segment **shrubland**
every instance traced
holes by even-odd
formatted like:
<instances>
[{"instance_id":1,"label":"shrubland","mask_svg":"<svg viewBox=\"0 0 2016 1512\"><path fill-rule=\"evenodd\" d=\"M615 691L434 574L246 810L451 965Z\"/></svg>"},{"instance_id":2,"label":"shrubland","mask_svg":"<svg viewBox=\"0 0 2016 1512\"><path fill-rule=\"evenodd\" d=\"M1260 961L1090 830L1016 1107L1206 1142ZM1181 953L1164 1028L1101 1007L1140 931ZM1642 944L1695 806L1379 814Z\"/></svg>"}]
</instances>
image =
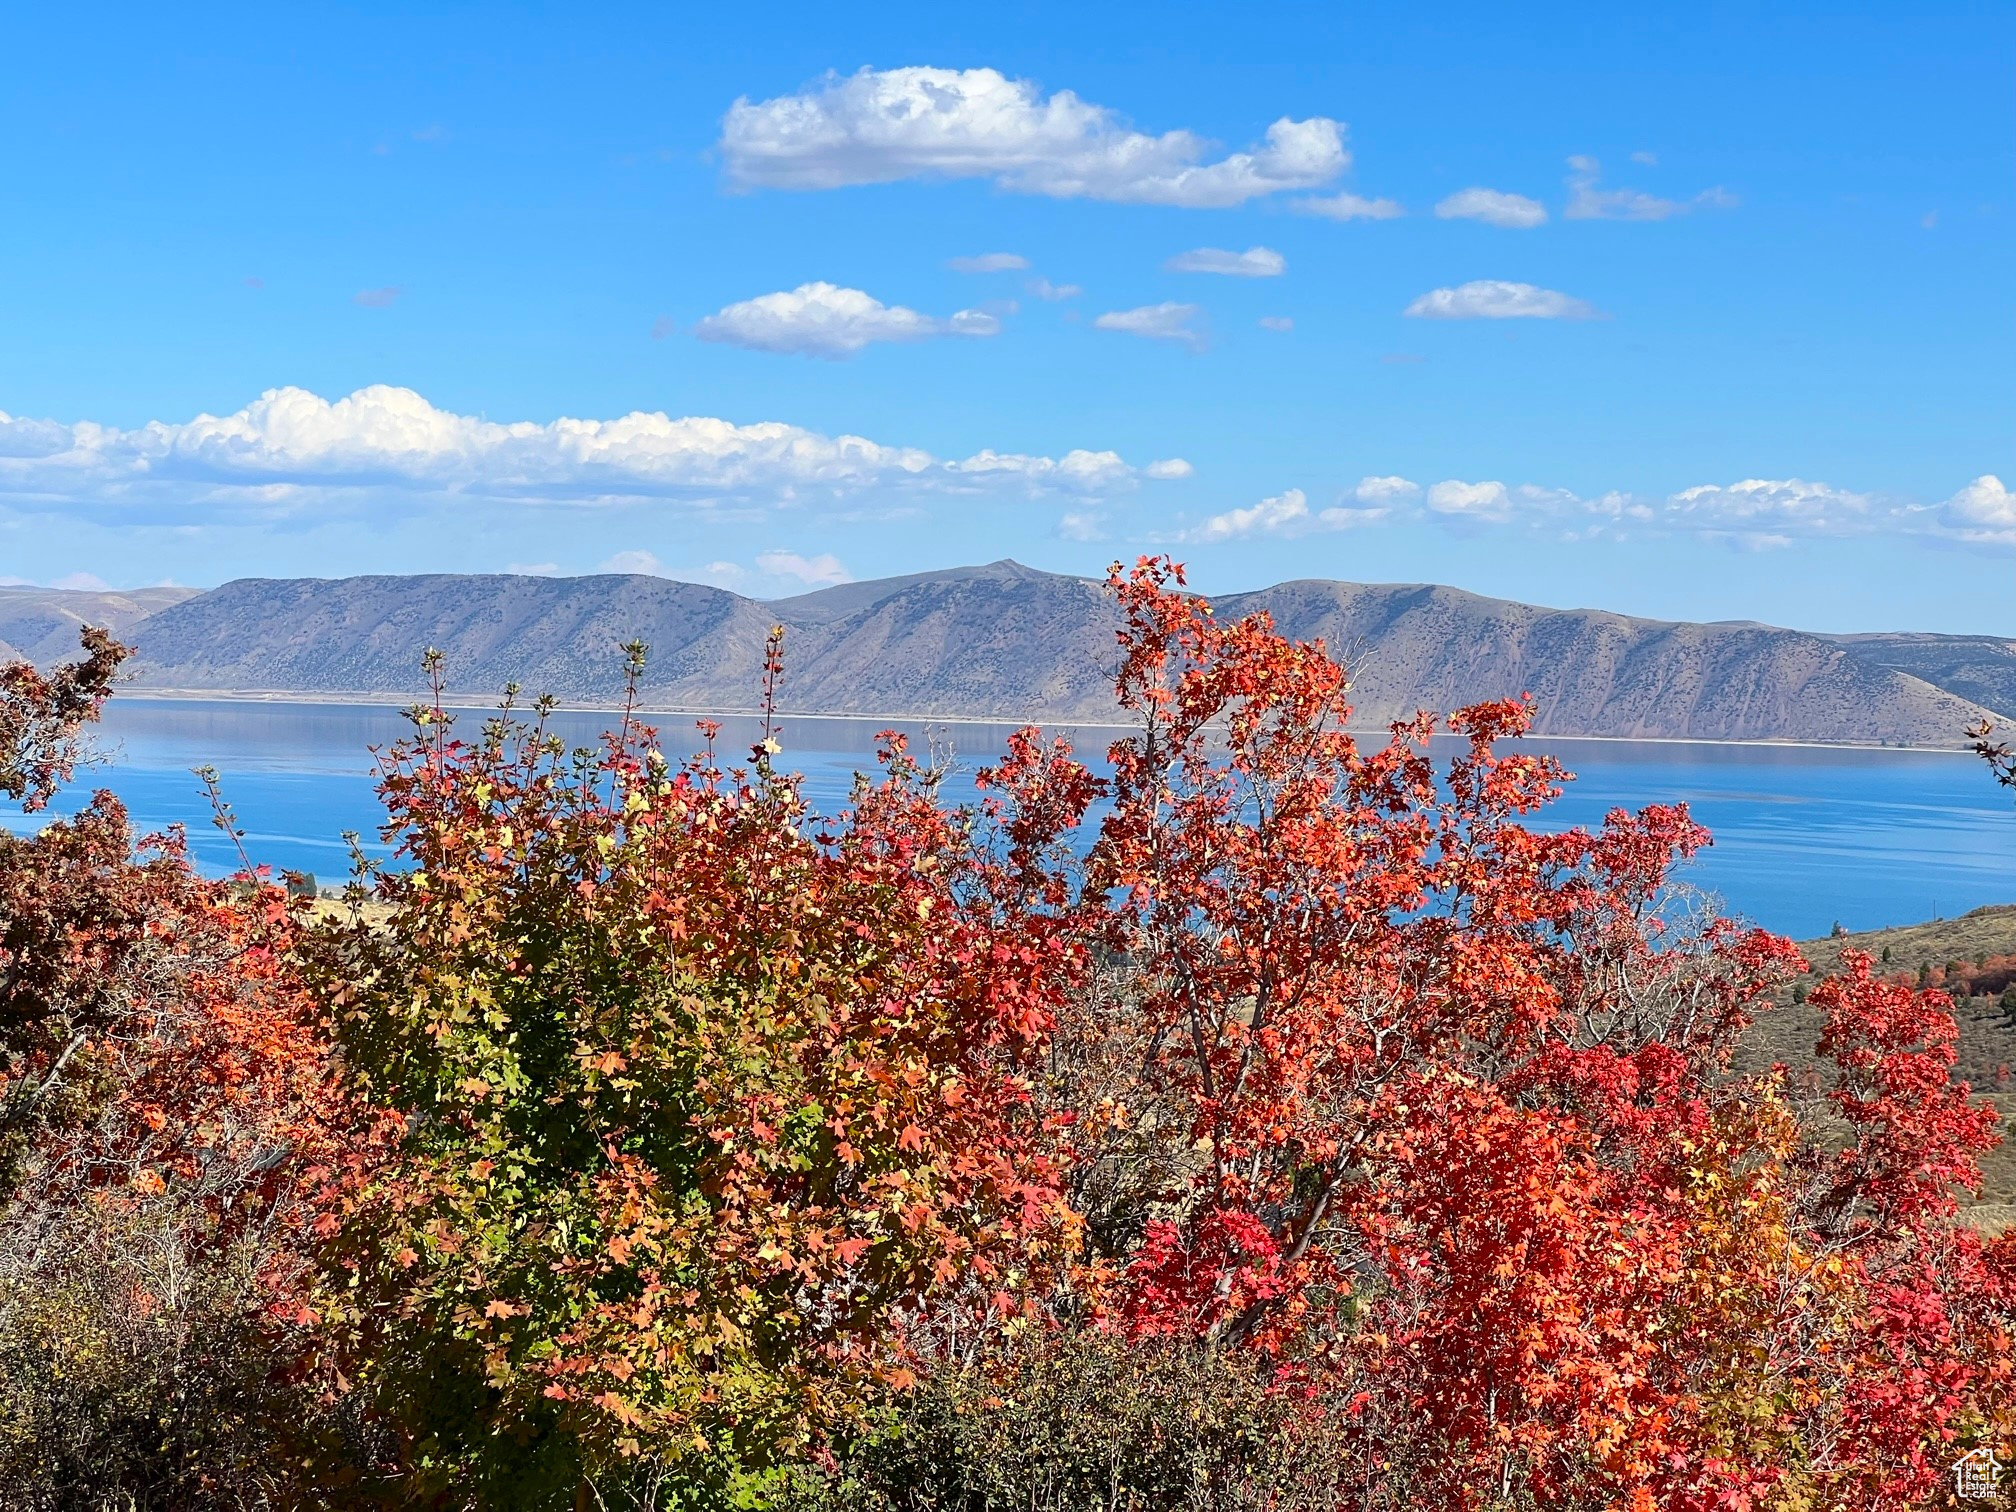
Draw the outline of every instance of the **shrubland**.
<instances>
[{"instance_id":1,"label":"shrubland","mask_svg":"<svg viewBox=\"0 0 2016 1512\"><path fill-rule=\"evenodd\" d=\"M1097 769L1029 729L962 802L893 735L841 814L810 809L769 731L749 755L672 761L630 713L596 751L570 751L516 698L466 738L434 706L380 762L393 862L361 871L343 907L196 877L172 837L135 843L110 797L32 838L0 840L0 1507L215 1506L1396 1509L1889 1508L1927 1503L1960 1455L2016 1436L2016 1238L1985 1240L1955 1218L1995 1138L1992 1115L1955 1078L1950 1000L1851 951L1804 995L1821 1022L1818 1069L1738 1069L1737 1042L1806 966L1790 943L1713 915L1672 880L1708 836L1677 806L1614 814L1593 833L1544 823L1566 772L1518 747L1529 711L1513 701L1408 721L1371 745L1347 735L1348 677L1322 646L1282 639L1263 616L1224 624L1167 563L1147 560L1109 583L1124 614L1115 697L1131 729ZM0 686L9 792L46 797L110 683L118 649L100 641L77 671Z\"/></svg>"}]
</instances>

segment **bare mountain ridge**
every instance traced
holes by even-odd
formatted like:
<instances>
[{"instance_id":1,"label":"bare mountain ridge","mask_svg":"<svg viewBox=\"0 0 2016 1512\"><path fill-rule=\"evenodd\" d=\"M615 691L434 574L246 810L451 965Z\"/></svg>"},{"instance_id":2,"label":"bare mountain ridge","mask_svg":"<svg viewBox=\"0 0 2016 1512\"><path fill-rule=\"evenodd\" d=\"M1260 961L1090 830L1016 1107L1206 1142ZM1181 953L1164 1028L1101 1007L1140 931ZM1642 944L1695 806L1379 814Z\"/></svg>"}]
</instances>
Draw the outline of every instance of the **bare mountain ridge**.
<instances>
[{"instance_id":1,"label":"bare mountain ridge","mask_svg":"<svg viewBox=\"0 0 2016 1512\"><path fill-rule=\"evenodd\" d=\"M772 622L787 626L785 707L793 712L1091 723L1110 716L1117 613L1097 582L1001 563L829 588L766 604L712 587L626 574L576 578L444 575L237 581L154 614L135 627L140 689L403 699L423 691L420 650L441 648L454 695L482 700L509 681L577 703L607 703L620 692L623 642L641 638L652 648L644 692L652 707L733 712L751 708L760 684L763 639ZM1539 734L1950 745L1990 708L1941 680L1981 659L1953 641L2016 657L2016 644L1987 637L1829 637L1747 623L1696 624L1524 605L1443 587L1299 581L1217 599L1221 615L1268 610L1285 634L1322 637L1353 669L1359 723L1372 727L1409 713L1531 691ZM1893 665L1910 641L1924 674Z\"/></svg>"}]
</instances>

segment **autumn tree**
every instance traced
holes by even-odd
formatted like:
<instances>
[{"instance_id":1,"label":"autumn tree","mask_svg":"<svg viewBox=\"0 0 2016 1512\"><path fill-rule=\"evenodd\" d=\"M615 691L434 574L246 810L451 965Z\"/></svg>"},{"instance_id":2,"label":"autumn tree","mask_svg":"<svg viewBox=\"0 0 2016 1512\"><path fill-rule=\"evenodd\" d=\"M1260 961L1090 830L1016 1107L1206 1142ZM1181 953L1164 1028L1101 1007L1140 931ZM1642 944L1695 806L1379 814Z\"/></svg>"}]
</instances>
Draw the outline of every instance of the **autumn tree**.
<instances>
[{"instance_id":1,"label":"autumn tree","mask_svg":"<svg viewBox=\"0 0 2016 1512\"><path fill-rule=\"evenodd\" d=\"M675 767L629 716L600 751L568 751L550 732L543 703L523 719L510 704L471 741L457 737L438 707L416 711L416 736L384 754L384 783L397 859L308 955L310 981L333 1007L359 1092L405 1121L397 1165L355 1202L341 1231L328 1306L378 1407L406 1436L411 1493L490 1505L651 1504L759 1494L912 1384L926 1344L967 1347L1023 1312L1031 1282L1058 1264L1073 1228L1030 1101L1029 1074L1076 963L1077 943L1026 919L1013 859L984 859L897 735L885 736L880 778L861 780L847 815L821 820L777 768L769 735L740 766L706 754ZM1088 793L1045 794L1040 753L1005 779L1021 845L1040 848L1079 816Z\"/></svg>"},{"instance_id":2,"label":"autumn tree","mask_svg":"<svg viewBox=\"0 0 2016 1512\"><path fill-rule=\"evenodd\" d=\"M0 832L0 1508L249 1506L284 1500L305 1481L334 1486L362 1443L327 1412L305 1305L317 1217L370 1149L340 1095L315 1013L292 984L285 960L294 921L274 889L208 883L192 872L176 835L135 842L118 801L101 792L74 817L26 838ZM85 633L86 660L45 678L19 665L0 672L0 771L31 808L52 797L124 651L95 631Z\"/></svg>"}]
</instances>

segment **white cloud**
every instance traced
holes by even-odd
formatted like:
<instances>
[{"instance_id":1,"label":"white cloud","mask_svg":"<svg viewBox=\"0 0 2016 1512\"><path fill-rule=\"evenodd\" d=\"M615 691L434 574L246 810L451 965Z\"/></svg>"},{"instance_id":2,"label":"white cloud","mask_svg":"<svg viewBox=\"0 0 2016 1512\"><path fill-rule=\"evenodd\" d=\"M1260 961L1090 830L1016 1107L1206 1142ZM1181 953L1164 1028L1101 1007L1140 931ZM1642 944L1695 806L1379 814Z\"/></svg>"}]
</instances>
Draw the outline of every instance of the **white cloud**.
<instances>
[{"instance_id":1,"label":"white cloud","mask_svg":"<svg viewBox=\"0 0 2016 1512\"><path fill-rule=\"evenodd\" d=\"M527 563L512 562L506 565L503 570L506 574L545 577L560 575L560 566L553 562Z\"/></svg>"},{"instance_id":2,"label":"white cloud","mask_svg":"<svg viewBox=\"0 0 2016 1512\"><path fill-rule=\"evenodd\" d=\"M1409 317L1444 319L1501 318L1592 319L1600 313L1591 305L1570 295L1524 283L1496 280L1477 280L1452 288L1438 288L1420 296L1403 311Z\"/></svg>"},{"instance_id":3,"label":"white cloud","mask_svg":"<svg viewBox=\"0 0 2016 1512\"><path fill-rule=\"evenodd\" d=\"M1872 498L1820 483L1797 479L1777 480L1748 479L1725 485L1701 485L1680 491L1665 501L1662 513L1670 523L1707 530L1741 533L1781 533L1788 528L1807 535L1854 533L1867 528L1877 510Z\"/></svg>"},{"instance_id":4,"label":"white cloud","mask_svg":"<svg viewBox=\"0 0 2016 1512\"><path fill-rule=\"evenodd\" d=\"M1093 322L1096 329L1120 332L1152 339L1177 341L1195 348L1202 345L1202 336L1188 324L1200 311L1195 304L1164 302L1156 305L1100 314Z\"/></svg>"},{"instance_id":5,"label":"white cloud","mask_svg":"<svg viewBox=\"0 0 2016 1512\"><path fill-rule=\"evenodd\" d=\"M1079 285L1066 283L1061 285L1053 284L1046 278L1039 276L1028 281L1026 288L1035 297L1048 301L1068 300L1079 296L1084 292Z\"/></svg>"},{"instance_id":6,"label":"white cloud","mask_svg":"<svg viewBox=\"0 0 2016 1512\"><path fill-rule=\"evenodd\" d=\"M1059 458L984 450L962 461L852 435L829 435L776 421L740 425L724 419L636 412L614 419L497 422L438 409L412 390L379 384L332 402L300 388L273 389L235 413L123 430L86 421L72 425L0 416L0 501L37 510L66 506L150 508L158 518L203 518L229 511L272 513L351 504L397 509L434 498L591 505L670 499L766 504L894 490L951 493L1086 494L1134 487L1147 474L1110 451L1075 450Z\"/></svg>"},{"instance_id":7,"label":"white cloud","mask_svg":"<svg viewBox=\"0 0 2016 1512\"><path fill-rule=\"evenodd\" d=\"M1193 465L1183 458L1170 458L1150 461L1142 470L1142 476L1158 480L1176 480L1191 477L1194 472Z\"/></svg>"},{"instance_id":8,"label":"white cloud","mask_svg":"<svg viewBox=\"0 0 2016 1512\"><path fill-rule=\"evenodd\" d=\"M1263 329L1275 332L1291 332L1294 328L1294 322L1291 317L1275 316L1263 316L1258 319L1258 325Z\"/></svg>"},{"instance_id":9,"label":"white cloud","mask_svg":"<svg viewBox=\"0 0 2016 1512\"><path fill-rule=\"evenodd\" d=\"M1420 485L1403 477L1395 476L1368 476L1361 479L1351 492L1351 496L1360 503L1389 506L1418 499L1422 492Z\"/></svg>"},{"instance_id":10,"label":"white cloud","mask_svg":"<svg viewBox=\"0 0 2016 1512\"><path fill-rule=\"evenodd\" d=\"M1600 186L1600 162L1592 157L1578 155L1568 159L1570 173L1566 181L1571 195L1563 216L1569 219L1597 219L1639 221L1658 221L1684 214L1696 208L1729 208L1736 203L1735 197L1719 186L1704 190L1688 201L1675 201L1630 188L1607 189Z\"/></svg>"},{"instance_id":11,"label":"white cloud","mask_svg":"<svg viewBox=\"0 0 2016 1512\"><path fill-rule=\"evenodd\" d=\"M1475 220L1503 228L1528 229L1544 224L1548 218L1546 210L1538 201L1522 195L1480 187L1471 187L1450 195L1437 204L1434 211L1438 218Z\"/></svg>"},{"instance_id":12,"label":"white cloud","mask_svg":"<svg viewBox=\"0 0 2016 1512\"><path fill-rule=\"evenodd\" d=\"M1002 252L996 252L970 256L955 257L948 260L947 266L955 272L978 274L1027 270L1030 264L1027 258L1017 254Z\"/></svg>"},{"instance_id":13,"label":"white cloud","mask_svg":"<svg viewBox=\"0 0 2016 1512\"><path fill-rule=\"evenodd\" d=\"M1451 480L1432 485L1426 492L1426 507L1433 514L1447 518L1503 524L1512 517L1512 498L1504 484L1494 481L1474 483Z\"/></svg>"},{"instance_id":14,"label":"white cloud","mask_svg":"<svg viewBox=\"0 0 2016 1512\"><path fill-rule=\"evenodd\" d=\"M647 550L634 549L617 552L600 563L597 570L603 573L634 575L667 576L664 565L655 554Z\"/></svg>"},{"instance_id":15,"label":"white cloud","mask_svg":"<svg viewBox=\"0 0 2016 1512\"><path fill-rule=\"evenodd\" d=\"M853 581L852 574L834 555L826 554L808 557L789 551L773 550L761 553L755 559L757 568L773 576L789 578L809 586L830 586Z\"/></svg>"},{"instance_id":16,"label":"white cloud","mask_svg":"<svg viewBox=\"0 0 2016 1512\"><path fill-rule=\"evenodd\" d=\"M1383 198L1369 198L1346 192L1329 196L1301 198L1293 202L1293 208L1299 212L1318 216L1342 222L1359 219L1386 220L1404 217L1405 210L1397 201Z\"/></svg>"},{"instance_id":17,"label":"white cloud","mask_svg":"<svg viewBox=\"0 0 2016 1512\"><path fill-rule=\"evenodd\" d=\"M1208 544L1260 535L1278 534L1307 523L1309 514L1304 493L1298 489L1290 489L1278 496L1266 498L1251 506L1235 509L1209 517L1197 526L1182 532L1177 539L1194 544Z\"/></svg>"},{"instance_id":18,"label":"white cloud","mask_svg":"<svg viewBox=\"0 0 2016 1512\"><path fill-rule=\"evenodd\" d=\"M1286 273L1286 261L1282 254L1261 245L1242 252L1213 248L1201 248L1173 256L1165 265L1167 272L1213 274L1250 278L1275 277Z\"/></svg>"},{"instance_id":19,"label":"white cloud","mask_svg":"<svg viewBox=\"0 0 2016 1512\"><path fill-rule=\"evenodd\" d=\"M110 586L104 579L88 572L78 571L51 581L48 586L54 589L63 590L100 592L109 590Z\"/></svg>"},{"instance_id":20,"label":"white cloud","mask_svg":"<svg viewBox=\"0 0 2016 1512\"><path fill-rule=\"evenodd\" d=\"M991 337L1001 329L998 317L981 310L962 310L942 321L903 306L887 306L862 291L821 281L735 303L695 324L695 333L700 339L771 352L801 354L836 359L848 357L876 342L910 342L946 336Z\"/></svg>"},{"instance_id":21,"label":"white cloud","mask_svg":"<svg viewBox=\"0 0 2016 1512\"><path fill-rule=\"evenodd\" d=\"M1279 192L1318 188L1349 166L1342 123L1326 118L1280 119L1267 128L1264 145L1206 162L1211 143L1186 130L1150 135L1132 129L1117 113L1065 91L1045 96L1033 81L1009 79L996 70L914 67L880 70L865 67L850 76L828 75L798 93L760 102L738 99L726 114L719 146L730 181L740 187L816 190L911 179L987 178L1010 192L1195 208L1229 207Z\"/></svg>"},{"instance_id":22,"label":"white cloud","mask_svg":"<svg viewBox=\"0 0 2016 1512\"><path fill-rule=\"evenodd\" d=\"M1968 541L2016 547L2016 494L2006 488L1999 477L1990 474L1980 476L1945 502L1940 511L1941 525Z\"/></svg>"},{"instance_id":23,"label":"white cloud","mask_svg":"<svg viewBox=\"0 0 2016 1512\"><path fill-rule=\"evenodd\" d=\"M1077 542L1096 542L1105 538L1103 517L1093 512L1067 512L1058 521L1056 532L1061 539Z\"/></svg>"}]
</instances>

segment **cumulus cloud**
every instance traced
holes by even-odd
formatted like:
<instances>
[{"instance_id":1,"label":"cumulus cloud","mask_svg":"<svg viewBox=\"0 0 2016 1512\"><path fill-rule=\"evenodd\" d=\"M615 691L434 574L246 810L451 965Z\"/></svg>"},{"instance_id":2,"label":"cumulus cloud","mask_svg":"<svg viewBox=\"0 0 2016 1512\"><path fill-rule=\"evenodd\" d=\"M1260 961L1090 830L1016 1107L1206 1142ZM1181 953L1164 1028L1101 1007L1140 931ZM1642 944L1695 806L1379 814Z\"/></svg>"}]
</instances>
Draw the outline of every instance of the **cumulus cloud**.
<instances>
[{"instance_id":1,"label":"cumulus cloud","mask_svg":"<svg viewBox=\"0 0 2016 1512\"><path fill-rule=\"evenodd\" d=\"M831 586L853 581L852 573L831 553L808 557L791 551L771 550L759 554L754 561L760 570L773 576L792 579L811 587Z\"/></svg>"},{"instance_id":2,"label":"cumulus cloud","mask_svg":"<svg viewBox=\"0 0 2016 1512\"><path fill-rule=\"evenodd\" d=\"M725 116L719 147L730 182L739 187L816 190L911 179L986 179L1011 192L1192 208L1223 208L1286 191L1313 189L1331 181L1349 165L1342 123L1327 118L1279 119L1266 129L1264 144L1210 161L1211 143L1184 129L1152 135L1135 130L1114 111L1062 90L1046 96L1033 81L1008 78L995 69L864 68L851 75L830 74L795 94L757 102L738 98Z\"/></svg>"},{"instance_id":3,"label":"cumulus cloud","mask_svg":"<svg viewBox=\"0 0 2016 1512\"><path fill-rule=\"evenodd\" d=\"M1426 507L1432 513L1441 517L1503 524L1512 517L1512 498L1504 484L1493 481L1473 483L1451 480L1437 483L1426 491Z\"/></svg>"},{"instance_id":4,"label":"cumulus cloud","mask_svg":"<svg viewBox=\"0 0 2016 1512\"><path fill-rule=\"evenodd\" d=\"M1866 529L1877 510L1871 497L1821 483L1798 479L1776 480L1748 479L1725 485L1702 485L1680 491L1665 501L1664 512L1671 522L1733 532L1794 530L1802 534L1843 534Z\"/></svg>"},{"instance_id":5,"label":"cumulus cloud","mask_svg":"<svg viewBox=\"0 0 2016 1512\"><path fill-rule=\"evenodd\" d=\"M1435 215L1443 219L1469 219L1504 228L1529 229L1545 223L1548 218L1546 210L1538 201L1522 195L1480 187L1471 187L1450 195L1435 206Z\"/></svg>"},{"instance_id":6,"label":"cumulus cloud","mask_svg":"<svg viewBox=\"0 0 2016 1512\"><path fill-rule=\"evenodd\" d=\"M1578 155L1568 159L1569 200L1564 213L1565 218L1640 221L1661 221L1700 208L1729 208L1736 203L1735 197L1719 186L1704 190L1686 202L1668 199L1630 188L1604 188L1601 184L1601 165L1596 158Z\"/></svg>"},{"instance_id":7,"label":"cumulus cloud","mask_svg":"<svg viewBox=\"0 0 2016 1512\"><path fill-rule=\"evenodd\" d=\"M1096 329L1121 332L1151 339L1175 341L1196 348L1202 345L1202 335L1188 324L1200 313L1198 305L1175 302L1164 302L1155 305L1104 313L1095 318L1093 323Z\"/></svg>"},{"instance_id":8,"label":"cumulus cloud","mask_svg":"<svg viewBox=\"0 0 2016 1512\"><path fill-rule=\"evenodd\" d=\"M1963 539L1973 542L2016 547L2016 495L2006 488L1999 477L1991 474L1980 476L1945 502L1940 511L1941 525Z\"/></svg>"},{"instance_id":9,"label":"cumulus cloud","mask_svg":"<svg viewBox=\"0 0 2016 1512\"><path fill-rule=\"evenodd\" d=\"M632 549L615 553L600 563L598 567L599 572L616 574L666 576L664 565L656 555L648 550Z\"/></svg>"},{"instance_id":10,"label":"cumulus cloud","mask_svg":"<svg viewBox=\"0 0 2016 1512\"><path fill-rule=\"evenodd\" d=\"M1582 320L1596 318L1599 312L1587 302L1560 292L1525 283L1496 280L1475 280L1453 288L1445 287L1426 292L1411 303L1403 313L1408 317L1442 319L1488 319L1525 318Z\"/></svg>"},{"instance_id":11,"label":"cumulus cloud","mask_svg":"<svg viewBox=\"0 0 2016 1512\"><path fill-rule=\"evenodd\" d=\"M617 418L501 423L439 409L411 390L379 384L332 402L300 388L275 388L235 413L124 430L88 422L70 425L0 416L0 501L33 508L145 506L159 513L203 517L230 511L274 513L333 503L457 498L585 505L666 499L772 503L894 490L948 493L1091 494L1133 488L1143 477L1175 475L1133 467L1112 451L1077 450L1055 457L985 450L963 459L775 422L737 424L724 419L637 412Z\"/></svg>"},{"instance_id":12,"label":"cumulus cloud","mask_svg":"<svg viewBox=\"0 0 2016 1512\"><path fill-rule=\"evenodd\" d=\"M1030 264L1027 258L1017 254L1002 252L995 252L971 256L954 257L948 260L947 266L953 270L962 273L977 274L1027 270Z\"/></svg>"},{"instance_id":13,"label":"cumulus cloud","mask_svg":"<svg viewBox=\"0 0 2016 1512\"><path fill-rule=\"evenodd\" d=\"M1261 535L1279 534L1306 523L1309 517L1305 493L1298 489L1289 489L1279 496L1266 498L1251 506L1231 510L1209 517L1198 525L1181 533L1178 539L1195 544L1209 544Z\"/></svg>"},{"instance_id":14,"label":"cumulus cloud","mask_svg":"<svg viewBox=\"0 0 2016 1512\"><path fill-rule=\"evenodd\" d=\"M1249 278L1274 277L1285 274L1287 265L1284 255L1263 246L1256 246L1241 252L1212 248L1199 248L1172 257L1165 265L1166 271L1222 275Z\"/></svg>"},{"instance_id":15,"label":"cumulus cloud","mask_svg":"<svg viewBox=\"0 0 2016 1512\"><path fill-rule=\"evenodd\" d=\"M1293 208L1299 212L1340 221L1363 219L1374 220L1388 220L1405 216L1404 207L1394 200L1383 198L1368 198L1345 191L1333 195L1305 197L1294 201Z\"/></svg>"},{"instance_id":16,"label":"cumulus cloud","mask_svg":"<svg viewBox=\"0 0 2016 1512\"><path fill-rule=\"evenodd\" d=\"M1177 480L1191 477L1194 472L1193 465L1183 458L1169 458L1150 461L1142 470L1143 477L1159 480Z\"/></svg>"},{"instance_id":17,"label":"cumulus cloud","mask_svg":"<svg viewBox=\"0 0 2016 1512\"><path fill-rule=\"evenodd\" d=\"M695 324L695 333L700 339L758 350L839 359L849 357L876 342L911 342L947 336L990 337L1000 332L999 317L982 310L962 310L945 319L930 317L901 305L886 305L862 291L821 281L735 303Z\"/></svg>"},{"instance_id":18,"label":"cumulus cloud","mask_svg":"<svg viewBox=\"0 0 2016 1512\"><path fill-rule=\"evenodd\" d=\"M1422 491L1420 485L1403 476L1366 476L1351 490L1351 497L1360 504L1388 506L1409 502L1420 497Z\"/></svg>"},{"instance_id":19,"label":"cumulus cloud","mask_svg":"<svg viewBox=\"0 0 2016 1512\"><path fill-rule=\"evenodd\" d=\"M1075 284L1053 284L1046 278L1039 276L1028 281L1026 288L1035 297L1048 301L1058 301L1076 298L1083 293L1082 287Z\"/></svg>"}]
</instances>

